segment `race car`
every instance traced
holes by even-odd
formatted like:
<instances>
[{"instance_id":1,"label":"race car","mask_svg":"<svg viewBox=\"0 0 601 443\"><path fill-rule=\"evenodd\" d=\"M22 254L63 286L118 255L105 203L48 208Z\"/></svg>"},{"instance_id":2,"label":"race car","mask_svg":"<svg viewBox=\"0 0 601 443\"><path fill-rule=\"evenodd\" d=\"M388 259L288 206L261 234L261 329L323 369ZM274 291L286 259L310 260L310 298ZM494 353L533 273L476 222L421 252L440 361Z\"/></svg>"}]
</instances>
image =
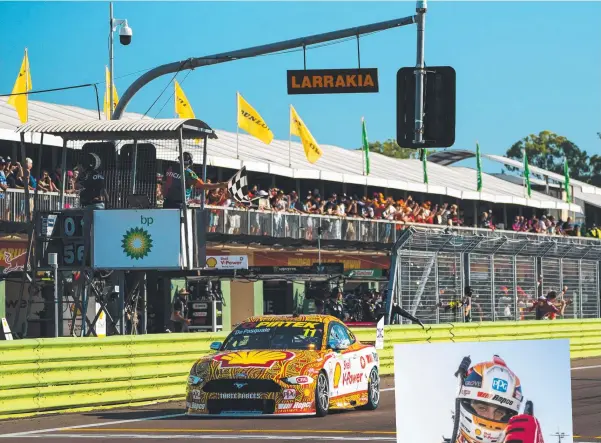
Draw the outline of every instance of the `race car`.
<instances>
[{"instance_id":1,"label":"race car","mask_svg":"<svg viewBox=\"0 0 601 443\"><path fill-rule=\"evenodd\" d=\"M186 403L187 415L262 415L285 416L312 415L320 417L326 416L329 410L358 408L374 410L378 407L380 396L379 358L374 346L360 343L349 328L335 317L326 315L284 316L258 316L249 318L234 328L223 343L215 342L210 346L215 353L203 357L195 362L188 377Z\"/></svg>"}]
</instances>

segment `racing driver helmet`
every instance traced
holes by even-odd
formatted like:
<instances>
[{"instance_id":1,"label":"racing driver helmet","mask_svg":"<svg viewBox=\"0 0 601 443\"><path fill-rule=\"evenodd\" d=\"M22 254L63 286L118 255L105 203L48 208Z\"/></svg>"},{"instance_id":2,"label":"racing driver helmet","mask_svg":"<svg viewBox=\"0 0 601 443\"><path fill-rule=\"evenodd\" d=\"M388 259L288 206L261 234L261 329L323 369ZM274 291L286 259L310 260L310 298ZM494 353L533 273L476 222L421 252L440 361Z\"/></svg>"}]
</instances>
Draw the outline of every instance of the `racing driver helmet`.
<instances>
[{"instance_id":1,"label":"racing driver helmet","mask_svg":"<svg viewBox=\"0 0 601 443\"><path fill-rule=\"evenodd\" d=\"M491 361L476 364L469 368L462 382L458 398L458 410L459 429L457 441L469 443L501 443L510 418L519 414L523 399L520 380L507 366L503 359L495 355Z\"/></svg>"}]
</instances>

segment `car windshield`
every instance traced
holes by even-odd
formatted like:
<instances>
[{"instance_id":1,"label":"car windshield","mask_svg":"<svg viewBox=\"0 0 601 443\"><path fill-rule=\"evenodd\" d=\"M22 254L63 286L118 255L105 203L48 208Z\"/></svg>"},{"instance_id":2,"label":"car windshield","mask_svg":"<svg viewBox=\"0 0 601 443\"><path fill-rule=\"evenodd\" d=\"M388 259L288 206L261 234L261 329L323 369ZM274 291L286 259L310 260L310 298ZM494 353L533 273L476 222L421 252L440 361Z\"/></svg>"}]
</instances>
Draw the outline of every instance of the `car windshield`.
<instances>
[{"instance_id":1,"label":"car windshield","mask_svg":"<svg viewBox=\"0 0 601 443\"><path fill-rule=\"evenodd\" d=\"M321 349L322 341L324 330L324 324L320 322L294 321L259 321L240 324L228 337L223 346L222 350L259 349L274 349L285 350L289 349L298 350L317 350Z\"/></svg>"}]
</instances>

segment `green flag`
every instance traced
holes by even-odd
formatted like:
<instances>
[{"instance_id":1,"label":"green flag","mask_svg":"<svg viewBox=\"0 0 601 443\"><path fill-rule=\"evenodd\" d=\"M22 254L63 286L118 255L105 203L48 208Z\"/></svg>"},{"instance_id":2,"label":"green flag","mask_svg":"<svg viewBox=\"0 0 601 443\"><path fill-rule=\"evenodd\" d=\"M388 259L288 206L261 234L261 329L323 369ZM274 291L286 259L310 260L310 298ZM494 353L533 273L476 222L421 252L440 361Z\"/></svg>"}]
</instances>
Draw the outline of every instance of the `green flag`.
<instances>
[{"instance_id":1,"label":"green flag","mask_svg":"<svg viewBox=\"0 0 601 443\"><path fill-rule=\"evenodd\" d=\"M476 150L477 170L477 191L480 192L482 191L482 170L481 161L480 150L478 142L476 144Z\"/></svg>"},{"instance_id":2,"label":"green flag","mask_svg":"<svg viewBox=\"0 0 601 443\"><path fill-rule=\"evenodd\" d=\"M528 160L526 151L524 148L524 175L526 183L527 193L527 194L530 199L531 195L530 174Z\"/></svg>"},{"instance_id":3,"label":"green flag","mask_svg":"<svg viewBox=\"0 0 601 443\"><path fill-rule=\"evenodd\" d=\"M427 158L426 160L427 155L427 151L426 149L422 149L422 153L423 173L423 178L424 184L428 184L427 164Z\"/></svg>"},{"instance_id":4,"label":"green flag","mask_svg":"<svg viewBox=\"0 0 601 443\"><path fill-rule=\"evenodd\" d=\"M362 136L363 150L365 154L365 169L366 175L369 175L370 171L369 154L369 146L364 118L362 118Z\"/></svg>"},{"instance_id":5,"label":"green flag","mask_svg":"<svg viewBox=\"0 0 601 443\"><path fill-rule=\"evenodd\" d=\"M568 203L572 203L573 201L570 191L570 184L569 169L566 156L565 158L564 156L564 187L566 194L566 198Z\"/></svg>"}]
</instances>

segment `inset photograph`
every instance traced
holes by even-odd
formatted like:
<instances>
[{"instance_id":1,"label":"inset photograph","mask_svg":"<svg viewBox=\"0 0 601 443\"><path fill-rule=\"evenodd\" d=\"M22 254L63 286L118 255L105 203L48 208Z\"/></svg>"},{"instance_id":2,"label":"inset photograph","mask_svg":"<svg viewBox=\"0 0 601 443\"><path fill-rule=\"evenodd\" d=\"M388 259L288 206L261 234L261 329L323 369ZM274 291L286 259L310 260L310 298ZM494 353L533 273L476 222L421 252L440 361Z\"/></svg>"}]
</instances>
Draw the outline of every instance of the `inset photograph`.
<instances>
[{"instance_id":1,"label":"inset photograph","mask_svg":"<svg viewBox=\"0 0 601 443\"><path fill-rule=\"evenodd\" d=\"M571 379L569 340L565 339L537 340L420 344L395 345L395 398L397 441L404 443L547 443L553 442L573 443Z\"/></svg>"}]
</instances>

